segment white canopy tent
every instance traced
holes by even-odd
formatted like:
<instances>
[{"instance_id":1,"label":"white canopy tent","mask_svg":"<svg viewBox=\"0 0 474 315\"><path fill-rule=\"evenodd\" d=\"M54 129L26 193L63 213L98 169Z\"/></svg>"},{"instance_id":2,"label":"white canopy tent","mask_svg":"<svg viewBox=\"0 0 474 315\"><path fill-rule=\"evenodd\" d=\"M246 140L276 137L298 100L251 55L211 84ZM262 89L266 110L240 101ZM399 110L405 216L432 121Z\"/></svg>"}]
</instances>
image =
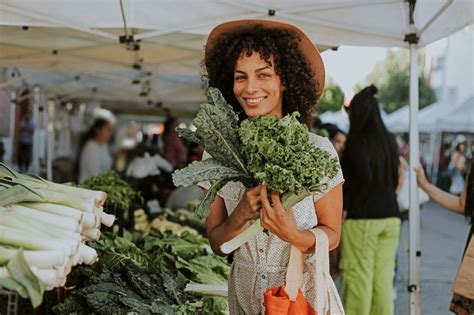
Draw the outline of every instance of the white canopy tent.
<instances>
[{"instance_id":1,"label":"white canopy tent","mask_svg":"<svg viewBox=\"0 0 474 315\"><path fill-rule=\"evenodd\" d=\"M336 112L332 112L328 111L320 115L319 117L323 123L329 123L337 125L339 129L340 129L346 133L348 133L350 125L349 118L346 111L342 109Z\"/></svg>"},{"instance_id":2,"label":"white canopy tent","mask_svg":"<svg viewBox=\"0 0 474 315\"><path fill-rule=\"evenodd\" d=\"M177 110L186 110L203 99L200 89L198 62L202 59L201 51L206 36L212 27L223 21L246 18L278 19L293 23L305 30L318 46L354 45L391 47L396 46L409 48L411 53L410 86L410 165L418 164L418 88L417 49L449 35L474 22L474 2L470 0L312 0L209 1L122 0L85 0L81 1L65 0L0 0L0 65L25 69L24 79L30 84L39 84L51 93L82 99L94 98L109 102L109 107L134 106L145 103L136 93L143 92L154 102L164 101ZM419 272L420 268L419 213L414 170L410 170L410 314L420 314ZM18 75L14 78L5 78L0 85L3 88L20 79ZM131 85L130 78L140 78L141 87ZM61 79L51 80L49 74L58 75ZM43 78L48 78L48 83L42 84ZM123 17L120 6L123 2ZM79 72L81 79L75 80ZM124 15L126 23L124 31Z\"/></svg>"},{"instance_id":3,"label":"white canopy tent","mask_svg":"<svg viewBox=\"0 0 474 315\"><path fill-rule=\"evenodd\" d=\"M436 124L438 129L443 131L456 133L457 132L465 132L474 133L474 95L473 95L467 99L463 102L447 115L445 115L441 118L437 120Z\"/></svg>"},{"instance_id":4,"label":"white canopy tent","mask_svg":"<svg viewBox=\"0 0 474 315\"><path fill-rule=\"evenodd\" d=\"M458 107L458 104L450 104L443 101L438 101L420 110L418 118L418 126L420 132L429 133L437 131L443 131L442 127L437 124L438 120L448 115ZM391 132L400 133L409 131L409 106L407 105L387 116L386 123L387 127Z\"/></svg>"}]
</instances>

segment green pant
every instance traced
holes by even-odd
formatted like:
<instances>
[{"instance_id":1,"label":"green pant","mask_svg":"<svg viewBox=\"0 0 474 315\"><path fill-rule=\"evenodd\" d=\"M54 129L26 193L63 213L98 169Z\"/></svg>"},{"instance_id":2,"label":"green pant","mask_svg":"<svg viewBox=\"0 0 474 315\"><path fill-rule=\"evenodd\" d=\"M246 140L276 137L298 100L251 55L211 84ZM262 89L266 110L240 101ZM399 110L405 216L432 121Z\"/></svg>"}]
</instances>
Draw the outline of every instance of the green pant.
<instances>
[{"instance_id":1,"label":"green pant","mask_svg":"<svg viewBox=\"0 0 474 315\"><path fill-rule=\"evenodd\" d=\"M394 315L394 305L392 297L396 255L399 241L400 228L401 224L399 218L385 218L387 219L347 220L343 223L342 238L342 249L340 265L342 277L342 298L346 315Z\"/></svg>"}]
</instances>

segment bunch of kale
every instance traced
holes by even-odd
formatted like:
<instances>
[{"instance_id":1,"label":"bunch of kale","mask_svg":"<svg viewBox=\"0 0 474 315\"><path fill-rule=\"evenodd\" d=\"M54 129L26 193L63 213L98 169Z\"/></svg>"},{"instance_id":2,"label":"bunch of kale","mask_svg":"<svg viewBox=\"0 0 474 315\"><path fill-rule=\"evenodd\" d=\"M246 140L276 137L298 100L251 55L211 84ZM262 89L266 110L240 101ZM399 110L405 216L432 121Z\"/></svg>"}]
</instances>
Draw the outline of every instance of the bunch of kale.
<instances>
[{"instance_id":1,"label":"bunch of kale","mask_svg":"<svg viewBox=\"0 0 474 315\"><path fill-rule=\"evenodd\" d=\"M188 129L178 129L179 135L190 141L202 144L205 150L212 158L190 164L187 168L173 172L173 181L176 186L187 186L209 181L212 185L201 202L196 209L196 217L201 218L207 217L210 209L210 205L215 198L218 191L229 181L240 181L247 187L253 187L265 181L270 189L283 193L282 197L283 205L288 208L310 195L322 192L326 189L328 180L334 177L340 168L336 158L332 158L328 152L316 147L309 142L308 131L307 127L296 120L299 114L295 112L282 118L264 116L247 119L240 124L237 115L223 97L218 89L210 87L208 91L208 97L211 104L203 104L193 122L196 128L194 132Z\"/></svg>"}]
</instances>

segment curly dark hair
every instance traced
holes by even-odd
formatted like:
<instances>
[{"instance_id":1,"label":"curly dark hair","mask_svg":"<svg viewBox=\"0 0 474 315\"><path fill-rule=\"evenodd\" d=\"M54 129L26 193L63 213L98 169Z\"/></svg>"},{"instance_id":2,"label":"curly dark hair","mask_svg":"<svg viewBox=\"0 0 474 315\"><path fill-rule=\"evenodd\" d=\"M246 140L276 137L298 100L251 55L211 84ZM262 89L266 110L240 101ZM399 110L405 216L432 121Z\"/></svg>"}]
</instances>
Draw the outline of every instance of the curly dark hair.
<instances>
[{"instance_id":1,"label":"curly dark hair","mask_svg":"<svg viewBox=\"0 0 474 315\"><path fill-rule=\"evenodd\" d=\"M296 33L287 30L268 28L261 25L249 28L245 28L237 32L224 34L219 38L214 47L207 55L201 66L208 72L203 76L209 86L216 87L221 91L224 97L239 115L241 120L247 118L233 92L234 72L237 60L243 54L249 57L254 52L258 52L263 60L270 64L271 57L273 57L275 70L286 89L283 93L283 115L289 114L295 111L300 113L300 123L310 124L312 112L316 106L318 92L315 88L315 75L305 57L299 49L298 44L301 39Z\"/></svg>"}]
</instances>

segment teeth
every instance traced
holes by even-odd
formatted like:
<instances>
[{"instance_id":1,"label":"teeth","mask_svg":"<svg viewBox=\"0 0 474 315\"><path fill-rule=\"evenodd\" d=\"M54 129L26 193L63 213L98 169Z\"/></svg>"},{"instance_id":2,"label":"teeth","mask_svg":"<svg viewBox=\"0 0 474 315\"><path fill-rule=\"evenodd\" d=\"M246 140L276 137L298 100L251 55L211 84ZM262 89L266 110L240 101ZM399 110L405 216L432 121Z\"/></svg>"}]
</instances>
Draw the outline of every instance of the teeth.
<instances>
[{"instance_id":1,"label":"teeth","mask_svg":"<svg viewBox=\"0 0 474 315\"><path fill-rule=\"evenodd\" d=\"M259 98L246 98L246 101L250 103L256 103L260 102L265 98L263 97Z\"/></svg>"}]
</instances>

